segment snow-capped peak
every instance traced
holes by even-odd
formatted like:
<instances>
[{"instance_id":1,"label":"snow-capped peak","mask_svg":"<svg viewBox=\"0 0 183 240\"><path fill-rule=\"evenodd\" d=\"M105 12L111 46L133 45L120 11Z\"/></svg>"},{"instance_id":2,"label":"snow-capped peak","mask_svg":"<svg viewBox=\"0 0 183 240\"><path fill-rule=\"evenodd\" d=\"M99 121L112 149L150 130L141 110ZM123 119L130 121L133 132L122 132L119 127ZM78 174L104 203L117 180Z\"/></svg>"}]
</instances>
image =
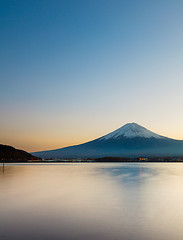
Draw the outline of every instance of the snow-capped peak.
<instances>
[{"instance_id":1,"label":"snow-capped peak","mask_svg":"<svg viewBox=\"0 0 183 240\"><path fill-rule=\"evenodd\" d=\"M141 126L136 123L129 123L116 130L102 137L101 140L106 140L112 138L117 138L121 137L132 138L138 137L151 138L151 137L156 138L164 138L163 136L156 134Z\"/></svg>"}]
</instances>

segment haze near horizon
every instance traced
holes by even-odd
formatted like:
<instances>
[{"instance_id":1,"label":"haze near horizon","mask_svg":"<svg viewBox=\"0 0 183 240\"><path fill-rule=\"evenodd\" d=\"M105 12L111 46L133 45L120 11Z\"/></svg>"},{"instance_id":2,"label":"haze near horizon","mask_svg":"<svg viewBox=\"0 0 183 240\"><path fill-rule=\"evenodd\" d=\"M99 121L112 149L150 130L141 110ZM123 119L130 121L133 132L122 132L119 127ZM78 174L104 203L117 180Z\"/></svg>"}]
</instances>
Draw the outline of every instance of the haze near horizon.
<instances>
[{"instance_id":1,"label":"haze near horizon","mask_svg":"<svg viewBox=\"0 0 183 240\"><path fill-rule=\"evenodd\" d=\"M29 151L37 151L55 149L88 141L102 136L120 127L128 122L135 122L158 134L176 139L183 139L183 118L182 107L183 71L182 67L183 57L183 50L182 46L183 38L183 1L162 0L158 1L148 1L142 0L138 1L98 0L89 1L79 0L45 1L2 0L0 10L0 44L1 52L0 61L1 65L0 78L0 107L1 111L0 126L0 143L6 144Z\"/></svg>"}]
</instances>

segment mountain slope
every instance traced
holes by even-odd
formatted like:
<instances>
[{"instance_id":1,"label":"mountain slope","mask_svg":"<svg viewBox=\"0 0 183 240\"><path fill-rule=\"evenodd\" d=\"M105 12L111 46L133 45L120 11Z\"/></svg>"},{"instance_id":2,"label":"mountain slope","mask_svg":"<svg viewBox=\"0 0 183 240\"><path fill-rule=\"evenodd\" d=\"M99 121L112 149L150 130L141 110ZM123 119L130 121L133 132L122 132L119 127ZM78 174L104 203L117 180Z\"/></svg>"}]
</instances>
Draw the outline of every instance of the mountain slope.
<instances>
[{"instance_id":1,"label":"mountain slope","mask_svg":"<svg viewBox=\"0 0 183 240\"><path fill-rule=\"evenodd\" d=\"M18 161L22 162L20 161L33 160L37 160L41 158L39 158L34 156L22 150L16 149L13 147L6 145L4 145L0 144L0 160L3 161Z\"/></svg>"},{"instance_id":2,"label":"mountain slope","mask_svg":"<svg viewBox=\"0 0 183 240\"><path fill-rule=\"evenodd\" d=\"M33 153L40 157L47 158L63 158L70 157L68 158L83 157L92 157L115 156L125 156L129 157L148 156L158 156L165 155L169 156L176 155L183 155L183 141L171 139L157 134L152 132L145 128L135 123L128 123L122 127L104 136L94 140L79 145L48 151L39 152Z\"/></svg>"}]
</instances>

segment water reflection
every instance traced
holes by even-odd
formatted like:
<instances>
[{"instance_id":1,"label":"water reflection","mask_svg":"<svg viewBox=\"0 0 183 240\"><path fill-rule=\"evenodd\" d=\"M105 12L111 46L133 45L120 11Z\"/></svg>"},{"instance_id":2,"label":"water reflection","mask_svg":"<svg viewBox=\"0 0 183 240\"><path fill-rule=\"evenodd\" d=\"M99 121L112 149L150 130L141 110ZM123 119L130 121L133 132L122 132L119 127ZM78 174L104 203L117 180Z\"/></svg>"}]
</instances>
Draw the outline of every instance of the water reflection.
<instances>
[{"instance_id":1,"label":"water reflection","mask_svg":"<svg viewBox=\"0 0 183 240\"><path fill-rule=\"evenodd\" d=\"M0 239L6 240L15 239L49 239L80 240L85 239L90 240L106 239L143 240L147 239L151 240L169 240L171 239L182 240L183 234L182 226L183 216L183 207L182 203L183 197L183 164L141 164L102 163L96 164L92 163L90 164L51 164L7 165L4 170L0 166Z\"/></svg>"}]
</instances>

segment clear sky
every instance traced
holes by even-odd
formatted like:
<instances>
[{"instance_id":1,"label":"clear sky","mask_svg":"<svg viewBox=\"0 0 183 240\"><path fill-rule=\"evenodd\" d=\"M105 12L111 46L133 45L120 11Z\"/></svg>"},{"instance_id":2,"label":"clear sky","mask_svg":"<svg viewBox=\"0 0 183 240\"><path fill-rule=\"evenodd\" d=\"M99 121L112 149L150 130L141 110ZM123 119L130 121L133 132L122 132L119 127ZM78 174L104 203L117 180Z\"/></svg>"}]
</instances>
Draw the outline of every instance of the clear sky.
<instances>
[{"instance_id":1,"label":"clear sky","mask_svg":"<svg viewBox=\"0 0 183 240\"><path fill-rule=\"evenodd\" d=\"M91 140L101 136L129 122L136 122L159 134L178 139L183 139L183 0L41 0L37 1L29 0L0 0L0 143L7 144L29 151L34 151L58 148Z\"/></svg>"}]
</instances>

